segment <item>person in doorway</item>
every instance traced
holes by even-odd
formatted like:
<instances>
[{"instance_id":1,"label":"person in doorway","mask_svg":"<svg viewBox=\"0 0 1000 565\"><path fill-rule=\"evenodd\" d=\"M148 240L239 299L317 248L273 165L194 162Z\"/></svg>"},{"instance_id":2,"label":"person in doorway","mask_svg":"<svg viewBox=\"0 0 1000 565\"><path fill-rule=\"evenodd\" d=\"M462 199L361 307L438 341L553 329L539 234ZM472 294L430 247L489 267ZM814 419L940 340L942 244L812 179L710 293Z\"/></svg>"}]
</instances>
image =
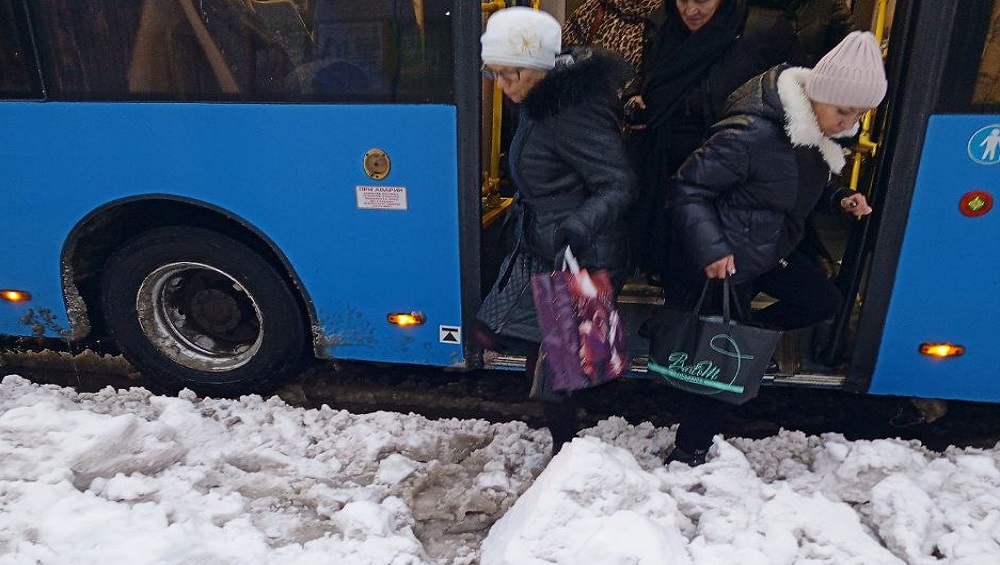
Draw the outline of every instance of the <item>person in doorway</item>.
<instances>
[{"instance_id":1,"label":"person in doorway","mask_svg":"<svg viewBox=\"0 0 1000 565\"><path fill-rule=\"evenodd\" d=\"M621 55L638 71L642 63L643 41L648 16L663 5L663 0L586 0L568 16L563 26L563 42L569 45L596 45L613 51Z\"/></svg>"},{"instance_id":2,"label":"person in doorway","mask_svg":"<svg viewBox=\"0 0 1000 565\"><path fill-rule=\"evenodd\" d=\"M635 175L629 167L621 134L621 90L631 75L631 67L622 57L598 48L578 47L562 52L560 23L550 15L522 6L499 10L490 17L481 39L484 76L497 82L507 98L518 105L518 123L508 154L509 175L516 187L515 227L516 243L501 265L500 274L477 313L477 337L484 348L525 354L528 380L533 381L536 369L541 336L532 295L531 274L550 272L568 245L584 269L606 269L618 290L625 280L627 259L624 213L637 194ZM576 409L569 397L551 397L544 401L545 418L553 437L553 454L577 433Z\"/></svg>"},{"instance_id":3,"label":"person in doorway","mask_svg":"<svg viewBox=\"0 0 1000 565\"><path fill-rule=\"evenodd\" d=\"M771 9L784 12L793 22L796 40L793 48L785 62L795 66L812 67L826 53L840 42L853 28L851 20L851 10L847 0L749 0L752 7Z\"/></svg>"},{"instance_id":4,"label":"person in doorway","mask_svg":"<svg viewBox=\"0 0 1000 565\"><path fill-rule=\"evenodd\" d=\"M796 42L784 61L793 66L813 67L821 57L840 42L853 29L850 6L846 0L749 0L752 7L782 11L793 23ZM815 215L811 214L806 218L802 239L795 253L800 260L811 260L830 277L835 273L837 261L820 235ZM823 285L823 292L829 296L821 304L825 305L839 300L839 291L832 283ZM845 144L850 144L857 140L844 139Z\"/></svg>"},{"instance_id":5,"label":"person in doorway","mask_svg":"<svg viewBox=\"0 0 1000 565\"><path fill-rule=\"evenodd\" d=\"M661 214L665 183L681 163L704 141L706 132L719 115L730 93L750 78L783 61L794 45L794 34L791 23L783 13L771 10L749 10L745 0L667 0L662 7L651 15L647 23L641 75L631 88L625 110L631 129L630 151L639 177L641 195L630 213L630 248L634 267L654 280L663 276L665 253L669 234Z\"/></svg>"},{"instance_id":6,"label":"person in doorway","mask_svg":"<svg viewBox=\"0 0 1000 565\"><path fill-rule=\"evenodd\" d=\"M690 309L707 280L731 278L739 308L745 318L758 285L774 273L789 268L781 263L798 244L806 216L819 205L860 217L873 211L863 195L829 184L830 175L840 172L846 161L842 148L835 139L855 135L861 115L881 102L888 88L879 44L870 32L852 32L818 62L814 69L779 65L751 80L734 93L720 121L713 126L710 138L682 165L667 187L667 209L680 245L674 247L683 275L671 281L673 301ZM703 462L714 436L720 432L730 406L707 397L692 396L679 426L674 449L666 459L695 465ZM797 316L761 315L774 327L789 329L806 322ZM807 292L810 279L798 272L797 288ZM721 310L721 304L713 304L713 310Z\"/></svg>"}]
</instances>

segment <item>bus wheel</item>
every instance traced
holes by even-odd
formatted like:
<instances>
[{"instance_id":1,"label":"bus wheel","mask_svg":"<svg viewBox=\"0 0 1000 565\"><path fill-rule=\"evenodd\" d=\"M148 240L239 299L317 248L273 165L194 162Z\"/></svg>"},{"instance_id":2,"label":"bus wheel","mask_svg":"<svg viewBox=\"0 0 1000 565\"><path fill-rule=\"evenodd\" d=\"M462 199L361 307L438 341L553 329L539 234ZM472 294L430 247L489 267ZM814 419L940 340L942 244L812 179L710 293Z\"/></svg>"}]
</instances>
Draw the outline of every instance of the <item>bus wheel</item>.
<instances>
[{"instance_id":1,"label":"bus wheel","mask_svg":"<svg viewBox=\"0 0 1000 565\"><path fill-rule=\"evenodd\" d=\"M287 283L269 263L248 247L216 232L192 227L167 227L150 230L129 241L109 258L103 275L102 305L109 332L127 360L140 371L150 390L173 394L186 387L200 395L233 397L247 393L270 393L302 365L306 344L306 333L301 307Z\"/></svg>"}]
</instances>

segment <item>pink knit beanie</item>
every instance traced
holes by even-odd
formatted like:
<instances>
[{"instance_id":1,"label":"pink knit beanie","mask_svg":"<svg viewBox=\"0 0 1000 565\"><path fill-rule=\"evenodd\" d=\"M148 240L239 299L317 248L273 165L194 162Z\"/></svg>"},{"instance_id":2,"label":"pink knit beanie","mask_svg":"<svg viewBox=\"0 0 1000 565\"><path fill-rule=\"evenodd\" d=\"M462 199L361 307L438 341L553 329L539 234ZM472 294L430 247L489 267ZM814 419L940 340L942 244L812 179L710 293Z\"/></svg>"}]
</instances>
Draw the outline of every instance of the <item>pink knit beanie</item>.
<instances>
[{"instance_id":1,"label":"pink knit beanie","mask_svg":"<svg viewBox=\"0 0 1000 565\"><path fill-rule=\"evenodd\" d=\"M805 87L806 94L812 101L848 108L874 108L882 101L887 89L887 82L880 48L874 35L870 32L853 31L849 34L836 46L819 60L813 69Z\"/></svg>"}]
</instances>

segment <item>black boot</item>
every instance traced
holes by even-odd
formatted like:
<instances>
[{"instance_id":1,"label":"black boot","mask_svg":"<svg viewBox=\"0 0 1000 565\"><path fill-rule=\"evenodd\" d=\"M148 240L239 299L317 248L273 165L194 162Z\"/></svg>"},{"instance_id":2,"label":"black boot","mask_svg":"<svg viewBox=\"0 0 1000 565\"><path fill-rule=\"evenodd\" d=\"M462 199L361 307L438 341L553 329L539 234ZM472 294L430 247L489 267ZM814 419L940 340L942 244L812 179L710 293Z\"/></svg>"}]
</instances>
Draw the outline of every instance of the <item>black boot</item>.
<instances>
[{"instance_id":1,"label":"black boot","mask_svg":"<svg viewBox=\"0 0 1000 565\"><path fill-rule=\"evenodd\" d=\"M705 463L707 455L707 450L703 449L689 452L677 447L676 447L665 457L665 464L668 465L673 461L677 461L685 464L691 467L695 467Z\"/></svg>"},{"instance_id":2,"label":"black boot","mask_svg":"<svg viewBox=\"0 0 1000 565\"><path fill-rule=\"evenodd\" d=\"M580 426L576 411L576 404L568 397L558 401L543 401L543 409L546 425L549 429L553 440L551 456L553 456L559 452L564 444L569 442L576 436Z\"/></svg>"}]
</instances>

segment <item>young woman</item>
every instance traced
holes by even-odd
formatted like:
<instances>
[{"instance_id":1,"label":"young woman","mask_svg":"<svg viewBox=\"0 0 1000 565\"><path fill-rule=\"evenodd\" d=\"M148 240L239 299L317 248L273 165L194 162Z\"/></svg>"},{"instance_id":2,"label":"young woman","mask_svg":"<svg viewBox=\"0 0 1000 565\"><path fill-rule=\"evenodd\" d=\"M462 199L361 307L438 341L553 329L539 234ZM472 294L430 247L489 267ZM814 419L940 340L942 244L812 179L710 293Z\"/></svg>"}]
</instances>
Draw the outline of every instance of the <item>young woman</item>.
<instances>
[{"instance_id":1,"label":"young woman","mask_svg":"<svg viewBox=\"0 0 1000 565\"><path fill-rule=\"evenodd\" d=\"M751 301L762 282L780 278L793 289L796 284L805 292L813 279L802 271L797 279L787 259L800 243L805 218L817 205L861 217L872 212L863 195L829 184L831 174L840 172L846 162L843 148L834 138L855 136L860 117L883 100L887 87L880 47L870 32L852 32L811 69L780 65L749 81L734 94L721 120L712 129L712 136L683 164L667 186L667 207L674 232L681 244L671 261L684 266L670 283L672 302L691 308L707 279L731 279L742 311L749 314ZM704 397L693 397L679 428L674 452L667 458L695 464L702 463L714 435L720 431L729 406ZM767 316L768 324L788 330L802 325L802 319L795 313Z\"/></svg>"}]
</instances>

